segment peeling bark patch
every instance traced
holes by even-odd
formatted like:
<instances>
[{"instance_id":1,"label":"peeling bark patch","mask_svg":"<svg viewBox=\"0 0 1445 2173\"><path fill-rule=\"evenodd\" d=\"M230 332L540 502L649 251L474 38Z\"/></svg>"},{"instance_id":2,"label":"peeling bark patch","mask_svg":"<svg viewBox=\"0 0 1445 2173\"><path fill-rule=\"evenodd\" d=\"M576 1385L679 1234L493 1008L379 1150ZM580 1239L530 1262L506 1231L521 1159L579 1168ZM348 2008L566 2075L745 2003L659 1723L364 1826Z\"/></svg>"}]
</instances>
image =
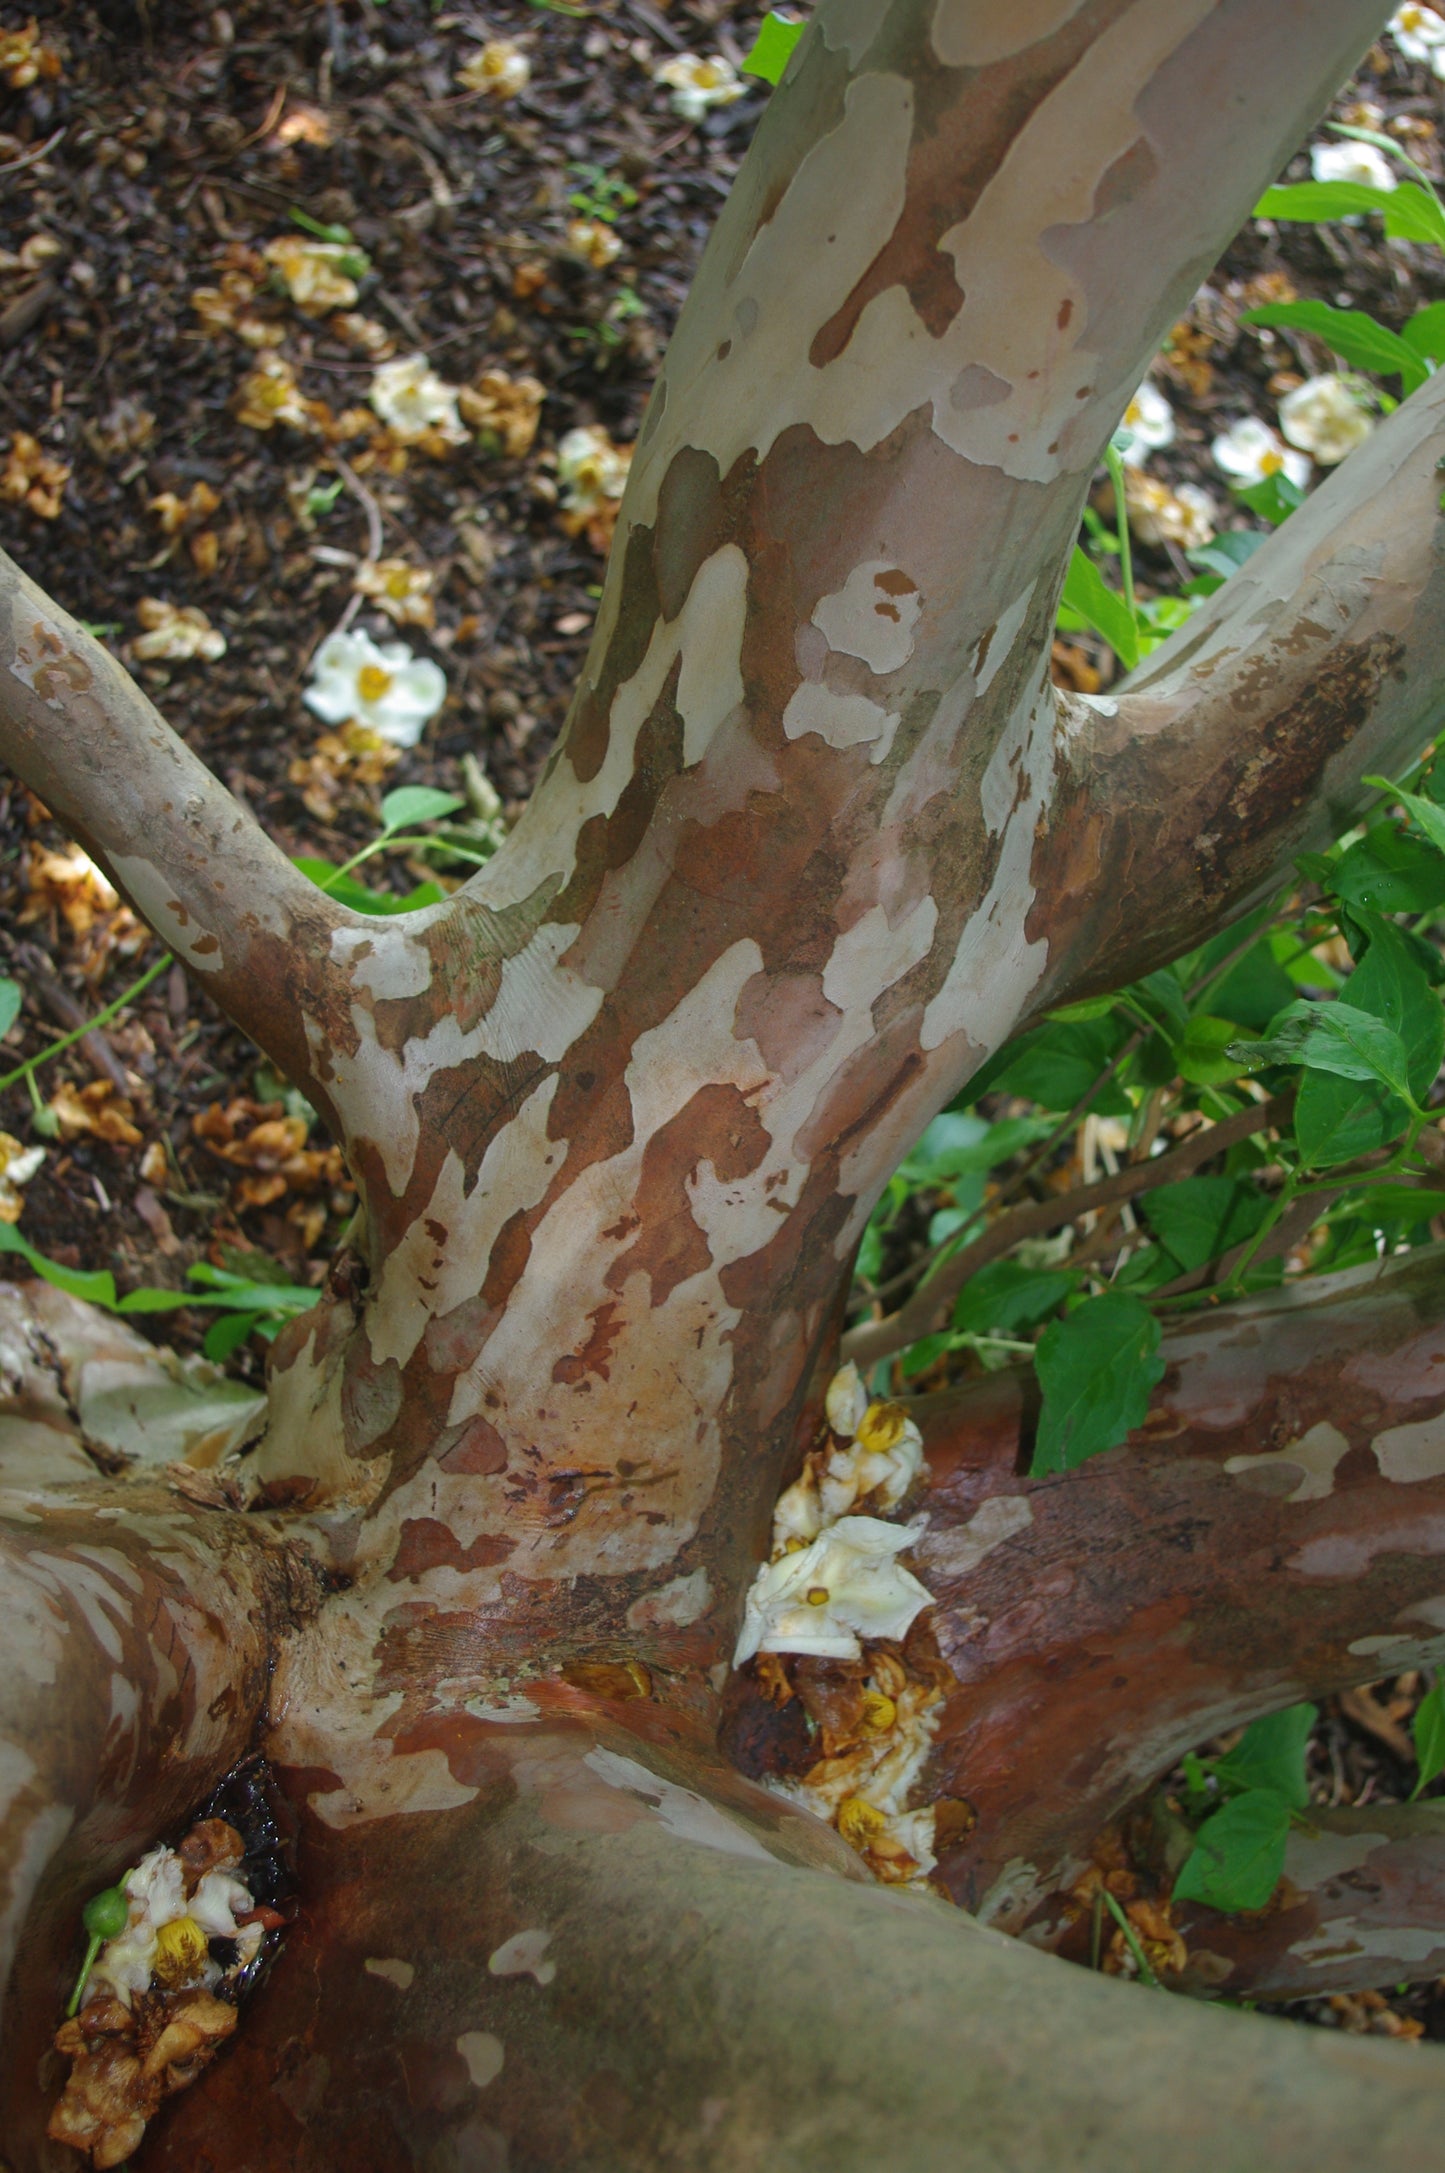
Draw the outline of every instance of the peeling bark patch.
<instances>
[{"instance_id":1,"label":"peeling bark patch","mask_svg":"<svg viewBox=\"0 0 1445 2173\"><path fill-rule=\"evenodd\" d=\"M556 1962L545 1956L553 1934L547 1929L529 1928L518 1932L498 1946L489 1957L487 1966L490 1974L495 1977L530 1975L544 1988L556 1978Z\"/></svg>"},{"instance_id":2,"label":"peeling bark patch","mask_svg":"<svg viewBox=\"0 0 1445 2173\"><path fill-rule=\"evenodd\" d=\"M699 1794L660 1777L636 1761L601 1747L589 1751L582 1762L610 1786L641 1796L654 1810L659 1823L680 1840L732 1855L771 1864L776 1860L756 1837Z\"/></svg>"},{"instance_id":3,"label":"peeling bark patch","mask_svg":"<svg viewBox=\"0 0 1445 2173\"><path fill-rule=\"evenodd\" d=\"M491 2033L479 2031L468 2031L459 2036L456 2041L456 2049L465 2062L472 2085L477 2089L486 2088L502 2071L504 2060L503 2042Z\"/></svg>"},{"instance_id":4,"label":"peeling bark patch","mask_svg":"<svg viewBox=\"0 0 1445 2173\"><path fill-rule=\"evenodd\" d=\"M625 1319L616 1300L608 1300L588 1314L591 1330L579 1351L555 1362L552 1371L552 1379L557 1384L572 1387L586 1386L590 1375L606 1383L610 1378L609 1363L613 1349L623 1332Z\"/></svg>"},{"instance_id":5,"label":"peeling bark patch","mask_svg":"<svg viewBox=\"0 0 1445 2173\"><path fill-rule=\"evenodd\" d=\"M508 1460L506 1444L499 1432L484 1417L478 1416L462 1426L451 1444L441 1449L437 1459L440 1468L452 1474L468 1476L489 1476L505 1470Z\"/></svg>"},{"instance_id":6,"label":"peeling bark patch","mask_svg":"<svg viewBox=\"0 0 1445 2173\"><path fill-rule=\"evenodd\" d=\"M1382 1431L1371 1443L1383 1477L1396 1483L1409 1484L1445 1475L1445 1412L1431 1418Z\"/></svg>"},{"instance_id":7,"label":"peeling bark patch","mask_svg":"<svg viewBox=\"0 0 1445 2173\"><path fill-rule=\"evenodd\" d=\"M366 1973L394 1985L401 1993L409 1990L415 1978L416 1972L414 1965L402 1959L367 1957L362 1965Z\"/></svg>"},{"instance_id":8,"label":"peeling bark patch","mask_svg":"<svg viewBox=\"0 0 1445 2173\"><path fill-rule=\"evenodd\" d=\"M387 1573L388 1581L402 1581L441 1567L465 1572L496 1566L507 1560L517 1544L515 1538L485 1534L464 1548L449 1526L434 1517L404 1520L395 1559Z\"/></svg>"},{"instance_id":9,"label":"peeling bark patch","mask_svg":"<svg viewBox=\"0 0 1445 2173\"><path fill-rule=\"evenodd\" d=\"M648 1275L652 1307L663 1305L677 1285L713 1264L708 1237L693 1218L690 1192L704 1163L709 1164L716 1179L725 1185L749 1176L765 1158L771 1141L762 1123L739 1088L730 1083L704 1086L650 1138L643 1154L641 1177L632 1205L644 1234L610 1266L606 1280L610 1288L621 1290L635 1271Z\"/></svg>"},{"instance_id":10,"label":"peeling bark patch","mask_svg":"<svg viewBox=\"0 0 1445 2173\"><path fill-rule=\"evenodd\" d=\"M1336 1467L1351 1447L1346 1437L1328 1422L1319 1422L1299 1438L1279 1450L1255 1455L1239 1455L1227 1459L1223 1468L1231 1475L1280 1474L1280 1492L1283 1499L1291 1503L1325 1499L1334 1489ZM1445 1469L1445 1455L1439 1467Z\"/></svg>"}]
</instances>

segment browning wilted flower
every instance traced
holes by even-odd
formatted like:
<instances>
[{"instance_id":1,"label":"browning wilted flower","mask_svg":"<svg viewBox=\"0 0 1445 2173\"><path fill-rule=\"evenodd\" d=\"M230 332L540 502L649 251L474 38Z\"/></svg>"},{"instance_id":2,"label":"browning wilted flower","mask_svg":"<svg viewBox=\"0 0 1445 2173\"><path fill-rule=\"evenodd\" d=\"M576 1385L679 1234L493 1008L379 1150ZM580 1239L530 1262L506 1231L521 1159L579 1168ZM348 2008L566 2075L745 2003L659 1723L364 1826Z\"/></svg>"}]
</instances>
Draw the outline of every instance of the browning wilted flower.
<instances>
[{"instance_id":1,"label":"browning wilted flower","mask_svg":"<svg viewBox=\"0 0 1445 2173\"><path fill-rule=\"evenodd\" d=\"M458 415L458 390L432 370L425 355L419 353L384 364L375 372L369 396L372 408L401 443L425 443L429 449L467 442L468 434Z\"/></svg>"},{"instance_id":2,"label":"browning wilted flower","mask_svg":"<svg viewBox=\"0 0 1445 2173\"><path fill-rule=\"evenodd\" d=\"M744 95L746 88L731 63L720 54L706 59L684 52L661 64L654 72L654 80L672 90L672 107L682 117L692 121L699 121L710 107L731 104Z\"/></svg>"},{"instance_id":3,"label":"browning wilted flower","mask_svg":"<svg viewBox=\"0 0 1445 2173\"><path fill-rule=\"evenodd\" d=\"M0 497L12 503L22 503L39 518L53 520L59 517L64 490L71 473L70 467L47 453L36 438L27 432L16 431L10 439L4 467L0 471Z\"/></svg>"},{"instance_id":4,"label":"browning wilted flower","mask_svg":"<svg viewBox=\"0 0 1445 2173\"><path fill-rule=\"evenodd\" d=\"M413 624L428 628L435 624L435 610L430 592L435 578L433 570L413 566L398 557L365 563L358 568L353 585L357 592L375 601L381 610L399 625Z\"/></svg>"},{"instance_id":5,"label":"browning wilted flower","mask_svg":"<svg viewBox=\"0 0 1445 2173\"><path fill-rule=\"evenodd\" d=\"M525 89L530 79L530 63L523 49L512 40L490 40L458 70L457 79L466 89L485 92L499 100L511 99Z\"/></svg>"},{"instance_id":6,"label":"browning wilted flower","mask_svg":"<svg viewBox=\"0 0 1445 2173\"><path fill-rule=\"evenodd\" d=\"M191 295L191 306L210 333L232 332L251 349L262 350L279 346L285 336L283 324L256 314L254 307L260 285L265 277L265 264L260 255L245 243L229 243L221 258L218 283L197 288Z\"/></svg>"},{"instance_id":7,"label":"browning wilted flower","mask_svg":"<svg viewBox=\"0 0 1445 2173\"><path fill-rule=\"evenodd\" d=\"M1135 468L1126 469L1125 496L1130 527L1141 542L1156 545L1167 542L1186 549L1200 548L1215 537L1215 506L1208 493L1198 486L1184 482L1175 489Z\"/></svg>"},{"instance_id":8,"label":"browning wilted flower","mask_svg":"<svg viewBox=\"0 0 1445 2173\"><path fill-rule=\"evenodd\" d=\"M140 661L215 661L226 653L227 644L223 633L213 627L205 612L196 606L179 607L159 598L142 598L135 609L143 630L132 642L133 655Z\"/></svg>"},{"instance_id":9,"label":"browning wilted flower","mask_svg":"<svg viewBox=\"0 0 1445 2173\"><path fill-rule=\"evenodd\" d=\"M855 1515L828 1527L816 1540L762 1567L746 1597L744 1619L734 1656L735 1668L761 1649L851 1659L861 1654L860 1638L902 1640L917 1615L932 1603L932 1595L895 1557L918 1538L918 1529Z\"/></svg>"},{"instance_id":10,"label":"browning wilted flower","mask_svg":"<svg viewBox=\"0 0 1445 2173\"><path fill-rule=\"evenodd\" d=\"M311 433L319 428L317 411L320 404L303 397L292 365L277 353L262 354L255 368L242 381L237 394L236 418L244 427L267 432L278 424Z\"/></svg>"},{"instance_id":11,"label":"browning wilted flower","mask_svg":"<svg viewBox=\"0 0 1445 2173\"><path fill-rule=\"evenodd\" d=\"M611 225L601 220L578 218L569 222L566 232L566 254L595 270L603 270L622 253L623 244Z\"/></svg>"},{"instance_id":12,"label":"browning wilted flower","mask_svg":"<svg viewBox=\"0 0 1445 2173\"><path fill-rule=\"evenodd\" d=\"M24 28L0 33L0 75L11 90L24 90L41 78L56 79L64 72L59 52L41 41L36 19L32 18Z\"/></svg>"},{"instance_id":13,"label":"browning wilted flower","mask_svg":"<svg viewBox=\"0 0 1445 2173\"><path fill-rule=\"evenodd\" d=\"M376 362L385 361L395 354L395 341L385 327L377 321L355 312L343 312L331 318L327 328L333 335L355 351Z\"/></svg>"},{"instance_id":14,"label":"browning wilted flower","mask_svg":"<svg viewBox=\"0 0 1445 2173\"><path fill-rule=\"evenodd\" d=\"M632 456L632 448L617 446L603 427L594 425L576 428L565 435L557 447L557 476L563 488L560 519L563 527L571 536L585 532L594 549L605 552L610 543Z\"/></svg>"},{"instance_id":15,"label":"browning wilted flower","mask_svg":"<svg viewBox=\"0 0 1445 2173\"><path fill-rule=\"evenodd\" d=\"M165 535L174 536L193 522L208 518L220 505L219 495L205 481L197 481L184 499L173 492L163 492L147 502L147 510L157 518Z\"/></svg>"},{"instance_id":16,"label":"browning wilted flower","mask_svg":"<svg viewBox=\"0 0 1445 2173\"><path fill-rule=\"evenodd\" d=\"M1280 428L1285 440L1324 466L1337 465L1369 435L1375 426L1360 397L1359 381L1336 373L1326 373L1307 380L1283 397L1279 405Z\"/></svg>"},{"instance_id":17,"label":"browning wilted flower","mask_svg":"<svg viewBox=\"0 0 1445 2173\"><path fill-rule=\"evenodd\" d=\"M498 369L482 373L475 385L459 388L458 403L462 417L476 430L498 436L507 455L516 458L528 452L535 440L542 403L546 397L545 387L534 377L527 375L514 379Z\"/></svg>"},{"instance_id":18,"label":"browning wilted flower","mask_svg":"<svg viewBox=\"0 0 1445 2173\"><path fill-rule=\"evenodd\" d=\"M305 315L316 316L330 310L346 310L358 299L358 289L353 272L364 261L351 246L287 234L267 243L263 256L283 281L291 299Z\"/></svg>"}]
</instances>

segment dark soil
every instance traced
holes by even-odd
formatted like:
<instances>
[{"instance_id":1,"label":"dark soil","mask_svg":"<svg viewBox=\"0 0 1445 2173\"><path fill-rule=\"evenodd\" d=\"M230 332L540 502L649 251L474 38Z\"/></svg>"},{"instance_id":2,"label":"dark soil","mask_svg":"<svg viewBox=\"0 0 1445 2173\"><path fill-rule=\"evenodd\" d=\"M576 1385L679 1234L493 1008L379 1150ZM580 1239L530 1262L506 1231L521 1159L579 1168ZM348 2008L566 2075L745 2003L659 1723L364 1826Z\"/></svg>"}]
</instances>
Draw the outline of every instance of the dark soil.
<instances>
[{"instance_id":1,"label":"dark soil","mask_svg":"<svg viewBox=\"0 0 1445 2173\"><path fill-rule=\"evenodd\" d=\"M32 11L59 69L0 94L0 463L17 431L69 470L54 519L0 497L0 541L57 599L127 659L144 597L201 608L228 643L222 660L135 667L162 711L287 850L341 860L374 837L380 792L405 782L460 788L462 754L475 753L515 813L559 731L595 609L602 559L559 526L550 456L566 430L590 422L629 442L699 253L767 96L760 85L696 126L679 119L651 69L681 48L741 60L759 19L755 0L605 0L593 7L491 0L485 19L443 0L241 0L210 10L178 0L56 0ZM342 615L368 534L362 498L345 487L326 510L307 494L336 479L325 439L241 425L234 398L255 354L199 317L190 300L244 250L293 231L291 212L349 228L373 264L355 308L458 385L492 367L541 380L547 395L536 445L518 459L472 446L366 477L381 510L385 552L434 570L435 631L398 630L447 670L446 709L386 778L291 775L325 731L300 701L310 655ZM195 1132L209 1107L246 1096L270 1110L281 1087L175 966L104 1030L44 1066L40 1097L91 1087L92 1129L56 1141L24 1194L23 1235L65 1266L111 1269L122 1292L144 1282L179 1287L190 1264L265 1256L298 1281L319 1281L350 1204L318 1136L277 1190ZM1208 455L1212 436L1247 411L1274 423L1278 396L1330 359L1308 340L1241 328L1240 311L1288 285L1399 322L1445 290L1439 257L1380 239L1377 225L1273 228L1254 222L1236 239L1157 366L1179 429L1150 472L1208 486L1226 522L1244 525ZM0 968L26 990L0 1069L12 1067L116 998L160 953L121 911L80 929L38 857L66 841L25 790L0 784ZM1336 113L1389 129L1428 171L1440 173L1440 83L1377 46ZM1315 1740L1322 1794L1341 1802L1399 1799L1414 1775L1357 1717L1332 1705ZM282 298L261 296L257 313L281 325L305 394L341 409L364 402L374 365ZM602 272L561 255L573 194L596 194L596 173L636 192L616 213L622 253ZM485 35L520 39L531 61L530 87L505 103L459 86L457 72ZM150 501L203 483L218 495L216 511L168 538ZM1445 2036L1439 1987L1392 2000L1388 2012ZM1175 553L1140 552L1143 592L1170 590L1189 569ZM0 1127L31 1139L31 1095L20 1081L0 1092ZM1343 2027L1383 2028L1379 2010L1334 2005L1317 2017ZM366 879L405 891L423 871L377 859ZM1069 670L1108 676L1108 658L1084 639ZM173 1313L166 1335L194 1345L205 1320ZM0 4L0 39L33 20L31 8ZM242 1141L265 1116L243 1107L230 1127ZM190 544L203 525L215 536L214 566ZM264 1354L255 1342L234 1363L258 1373ZM384 640L399 631L366 614L360 621Z\"/></svg>"}]
</instances>

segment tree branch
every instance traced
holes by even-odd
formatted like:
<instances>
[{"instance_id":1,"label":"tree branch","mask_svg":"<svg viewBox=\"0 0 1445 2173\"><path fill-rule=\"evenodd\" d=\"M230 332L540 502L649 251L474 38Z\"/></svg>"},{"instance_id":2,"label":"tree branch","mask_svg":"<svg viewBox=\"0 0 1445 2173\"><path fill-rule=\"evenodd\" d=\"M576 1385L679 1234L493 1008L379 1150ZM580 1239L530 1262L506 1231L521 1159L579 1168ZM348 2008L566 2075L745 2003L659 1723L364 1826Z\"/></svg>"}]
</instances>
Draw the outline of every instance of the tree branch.
<instances>
[{"instance_id":1,"label":"tree branch","mask_svg":"<svg viewBox=\"0 0 1445 2173\"><path fill-rule=\"evenodd\" d=\"M945 1324L949 1306L971 1277L992 1260L1003 1257L1020 1242L1062 1228L1084 1214L1120 1204L1178 1180L1243 1140L1283 1122L1293 1097L1287 1092L1246 1108L1212 1126L1201 1127L1167 1153L1127 1166L1108 1178L1065 1194L1017 1208L1000 1215L979 1237L950 1257L902 1308L888 1318L856 1325L843 1339L842 1356L864 1366L877 1362Z\"/></svg>"},{"instance_id":2,"label":"tree branch","mask_svg":"<svg viewBox=\"0 0 1445 2173\"><path fill-rule=\"evenodd\" d=\"M1179 1904L1174 1913L1189 1950L1189 1965L1174 1983L1201 1996L1280 2000L1429 1980L1445 1974L1445 1801L1309 1811L1288 1839L1283 1884L1275 1903L1264 1913L1232 1918L1194 1903Z\"/></svg>"},{"instance_id":3,"label":"tree branch","mask_svg":"<svg viewBox=\"0 0 1445 2173\"><path fill-rule=\"evenodd\" d=\"M1061 782L1036 859L1044 924L1059 935L1046 986L1050 1006L1123 984L1179 954L1276 887L1298 852L1322 847L1371 797L1359 777L1410 763L1440 724L1440 684L1445 655L1445 564L1440 555L1440 461L1445 452L1445 383L1437 376L1413 394L1125 684L1117 703L1062 697Z\"/></svg>"},{"instance_id":4,"label":"tree branch","mask_svg":"<svg viewBox=\"0 0 1445 2173\"><path fill-rule=\"evenodd\" d=\"M0 552L0 755L79 840L227 1013L305 1090L319 1091L305 1024L324 1015L332 934L364 918L334 903L305 878L168 726L123 668Z\"/></svg>"}]
</instances>

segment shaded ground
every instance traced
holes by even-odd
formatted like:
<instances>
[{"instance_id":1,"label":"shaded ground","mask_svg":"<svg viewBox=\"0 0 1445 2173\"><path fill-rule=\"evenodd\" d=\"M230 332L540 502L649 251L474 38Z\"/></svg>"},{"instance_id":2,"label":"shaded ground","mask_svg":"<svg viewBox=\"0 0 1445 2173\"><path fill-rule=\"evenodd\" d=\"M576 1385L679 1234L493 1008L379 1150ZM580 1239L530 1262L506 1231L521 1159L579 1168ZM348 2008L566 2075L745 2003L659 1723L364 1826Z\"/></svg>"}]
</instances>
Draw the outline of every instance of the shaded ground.
<instances>
[{"instance_id":1,"label":"shaded ground","mask_svg":"<svg viewBox=\"0 0 1445 2173\"><path fill-rule=\"evenodd\" d=\"M228 9L116 0L36 10L48 61L35 81L7 89L0 43L0 463L27 434L56 469L34 471L54 510L0 497L0 543L129 662L144 598L202 610L227 643L221 659L134 665L165 714L288 850L342 860L375 837L380 793L405 782L462 788L461 756L474 753L514 811L558 733L596 604L601 540L560 526L554 451L566 431L592 423L629 442L695 261L765 100L761 86L695 125L679 117L651 71L680 48L740 60L757 26L753 2L618 0L576 10L499 0L486 13L411 0L240 0ZM24 1193L23 1233L65 1266L112 1269L120 1287L179 1285L197 1260L318 1281L350 1210L340 1166L245 1044L173 967L105 1030L45 1067L38 1086L63 1126ZM236 398L260 351L194 307L195 292L259 276L253 319L277 331L305 395L338 414L365 402L375 361L267 286L252 254L295 228L293 209L321 226L345 225L372 263L353 308L399 356L423 351L450 384L471 386L489 369L538 380L547 393L534 446L512 457L493 438L404 462L360 436L243 424ZM1273 421L1279 396L1327 360L1310 342L1241 330L1239 311L1289 287L1368 309L1393 326L1445 289L1439 260L1409 245L1382 246L1374 225L1272 231L1255 223L1238 239L1157 366L1179 428L1150 471L1208 487L1222 524L1243 524L1208 453L1214 432L1248 411ZM112 1001L160 952L96 887L28 793L0 784L0 967L25 989L25 1009L3 1040L3 1071ZM368 495L380 517L383 552L431 572L436 625L400 634L446 669L448 702L421 742L388 771L343 758L301 700L311 654L345 612L369 534ZM1315 1740L1320 1800L1386 1801L1408 1793L1413 1773L1368 1713L1335 1705ZM1436 174L1441 85L1378 47L1336 110L1394 133ZM457 81L488 35L517 38L532 65L529 87L503 102ZM1445 2037L1443 2003L1428 1987L1387 2009L1329 2008L1320 2019L1376 2029L1397 2013ZM621 253L600 271L566 254L569 221L612 212ZM18 1081L0 1091L0 1127L31 1139L30 1091ZM1187 567L1169 550L1141 551L1143 588L1168 588ZM367 880L404 891L427 870L376 860ZM200 506L173 535L156 500L189 501L201 485ZM1085 639L1069 670L1107 676L1108 659ZM168 1315L166 1335L194 1343L205 1321ZM0 41L34 18L0 5ZM386 639L399 632L368 610L359 621ZM257 1373L264 1353L255 1342L235 1362ZM1419 1685L1400 1685L1397 1730Z\"/></svg>"}]
</instances>

